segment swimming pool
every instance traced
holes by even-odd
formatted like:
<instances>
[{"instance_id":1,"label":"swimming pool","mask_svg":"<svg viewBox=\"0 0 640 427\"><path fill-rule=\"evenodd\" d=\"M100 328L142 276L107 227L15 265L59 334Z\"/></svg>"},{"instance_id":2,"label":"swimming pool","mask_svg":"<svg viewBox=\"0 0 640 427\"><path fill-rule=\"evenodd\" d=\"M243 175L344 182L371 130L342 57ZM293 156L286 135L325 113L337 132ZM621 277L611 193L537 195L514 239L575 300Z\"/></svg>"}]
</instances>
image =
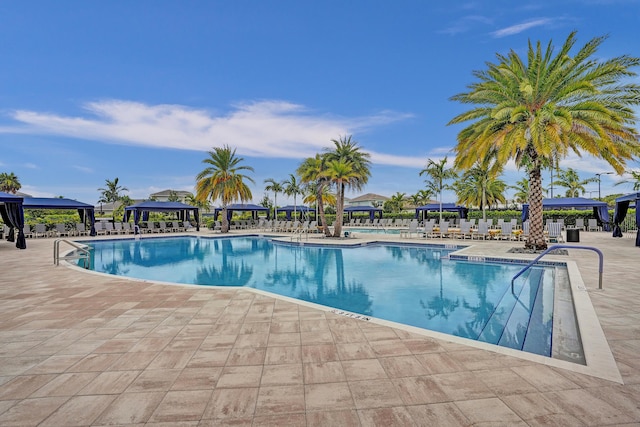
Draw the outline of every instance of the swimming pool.
<instances>
[{"instance_id":1,"label":"swimming pool","mask_svg":"<svg viewBox=\"0 0 640 427\"><path fill-rule=\"evenodd\" d=\"M519 263L475 262L447 257L455 248L433 245L377 243L350 247L325 245L292 244L258 236L213 238L195 237L175 237L90 241L92 269L99 272L156 281L217 286L245 286L362 315L386 320L546 356L550 356L552 351L554 283L559 266L534 267L523 280L518 280L513 294L510 287L511 279L523 266Z\"/></svg>"}]
</instances>

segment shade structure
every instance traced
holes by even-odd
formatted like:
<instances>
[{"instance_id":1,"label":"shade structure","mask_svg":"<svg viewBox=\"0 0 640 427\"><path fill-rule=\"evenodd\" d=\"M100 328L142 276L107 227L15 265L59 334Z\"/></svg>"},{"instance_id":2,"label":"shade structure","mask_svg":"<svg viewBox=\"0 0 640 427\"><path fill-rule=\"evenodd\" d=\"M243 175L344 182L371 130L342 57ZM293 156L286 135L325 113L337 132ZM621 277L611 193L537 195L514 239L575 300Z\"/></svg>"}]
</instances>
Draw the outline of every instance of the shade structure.
<instances>
[{"instance_id":1,"label":"shade structure","mask_svg":"<svg viewBox=\"0 0 640 427\"><path fill-rule=\"evenodd\" d=\"M181 220L188 221L190 220L190 214L193 214L196 222L196 230L199 231L199 208L179 202L146 201L126 207L123 219L124 222L127 222L133 213L135 227L134 228L136 234L140 233L137 226L141 220L144 221L148 219L149 212L176 212Z\"/></svg>"},{"instance_id":2,"label":"shade structure","mask_svg":"<svg viewBox=\"0 0 640 427\"><path fill-rule=\"evenodd\" d=\"M8 193L0 192L0 216L5 224L9 227L9 233L6 238L7 241L12 242L16 241L16 247L19 249L26 249L26 240L23 229L24 229L24 223L23 198ZM17 238L16 235L16 229L17 231Z\"/></svg>"},{"instance_id":3,"label":"shade structure","mask_svg":"<svg viewBox=\"0 0 640 427\"><path fill-rule=\"evenodd\" d=\"M351 218L353 213L361 212L364 213L368 213L370 221L374 220L376 213L380 219L383 215L383 209L370 206L350 206L343 209L345 213L347 213L349 221Z\"/></svg>"},{"instance_id":4,"label":"shade structure","mask_svg":"<svg viewBox=\"0 0 640 427\"><path fill-rule=\"evenodd\" d=\"M259 212L267 212L267 218L269 218L269 209L263 206L252 204L231 204L227 206L227 220L230 221L232 217L234 211L245 212L252 212L252 218L256 219ZM223 209L221 208L214 208L214 219L217 220L218 216Z\"/></svg>"},{"instance_id":5,"label":"shade structure","mask_svg":"<svg viewBox=\"0 0 640 427\"><path fill-rule=\"evenodd\" d=\"M629 206L633 203L635 206L635 212L636 226L638 229L636 236L635 246L640 246L640 208L639 210L640 202L640 193L630 193L616 199L614 218L614 222L613 237L622 237L622 231L620 225L626 216Z\"/></svg>"},{"instance_id":6,"label":"shade structure","mask_svg":"<svg viewBox=\"0 0 640 427\"><path fill-rule=\"evenodd\" d=\"M592 208L594 215L600 224L606 231L610 231L610 220L607 203L591 199L578 197L572 198L568 198L547 198L543 199L543 209L587 209ZM523 222L529 217L529 204L522 204L522 220Z\"/></svg>"},{"instance_id":7,"label":"shade structure","mask_svg":"<svg viewBox=\"0 0 640 427\"><path fill-rule=\"evenodd\" d=\"M96 236L95 225L95 207L92 205L74 200L65 198L44 198L28 197L24 199L23 205L24 209L48 209L71 210L77 210L80 218L80 221L90 226L90 236Z\"/></svg>"},{"instance_id":8,"label":"shade structure","mask_svg":"<svg viewBox=\"0 0 640 427\"><path fill-rule=\"evenodd\" d=\"M289 205L282 207L278 207L277 210L279 212L284 212L287 220L291 220L292 213L294 212L298 213L301 212L307 214L305 213L313 212L314 210L306 206L302 205Z\"/></svg>"},{"instance_id":9,"label":"shade structure","mask_svg":"<svg viewBox=\"0 0 640 427\"><path fill-rule=\"evenodd\" d=\"M443 212L457 212L460 218L466 218L468 213L468 208L451 203L433 203L425 205L416 208L415 217L418 219L421 213L425 213L430 211L434 211L438 212L442 209Z\"/></svg>"}]
</instances>

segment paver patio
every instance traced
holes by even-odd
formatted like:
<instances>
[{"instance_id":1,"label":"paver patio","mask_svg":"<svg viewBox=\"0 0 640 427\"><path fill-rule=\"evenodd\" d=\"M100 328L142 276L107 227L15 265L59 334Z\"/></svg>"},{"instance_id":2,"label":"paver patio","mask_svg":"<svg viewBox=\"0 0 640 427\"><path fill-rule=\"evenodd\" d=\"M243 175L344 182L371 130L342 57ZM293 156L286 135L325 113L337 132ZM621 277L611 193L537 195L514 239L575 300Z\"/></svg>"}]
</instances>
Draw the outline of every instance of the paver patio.
<instances>
[{"instance_id":1,"label":"paver patio","mask_svg":"<svg viewBox=\"0 0 640 427\"><path fill-rule=\"evenodd\" d=\"M376 323L354 319L309 306L243 289L222 289L167 285L98 275L63 266L55 267L52 261L53 239L29 239L27 250L17 250L12 243L0 242L0 426L169 425L173 426L254 425L294 426L489 425L640 425L640 250L631 238L613 239L609 233L581 233L581 245L596 246L605 253L604 291L598 290L598 264L596 255L571 249L569 257L577 263L622 378L620 383L537 362ZM474 242L477 253L502 255L509 248L523 244L514 242Z\"/></svg>"}]
</instances>

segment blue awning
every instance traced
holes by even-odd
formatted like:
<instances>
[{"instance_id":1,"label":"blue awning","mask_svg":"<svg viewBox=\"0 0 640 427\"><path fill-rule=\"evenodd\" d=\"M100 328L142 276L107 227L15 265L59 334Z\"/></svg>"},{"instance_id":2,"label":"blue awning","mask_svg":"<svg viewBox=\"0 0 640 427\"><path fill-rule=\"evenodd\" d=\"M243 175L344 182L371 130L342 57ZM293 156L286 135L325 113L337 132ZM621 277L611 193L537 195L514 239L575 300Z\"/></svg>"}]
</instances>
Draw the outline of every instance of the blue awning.
<instances>
[{"instance_id":1,"label":"blue awning","mask_svg":"<svg viewBox=\"0 0 640 427\"><path fill-rule=\"evenodd\" d=\"M610 220L607 203L590 199L578 197L570 198L567 197L563 198L547 198L543 199L543 209L583 209L592 208L596 218L603 226L604 230L609 231L610 229ZM522 204L522 220L523 222L529 217L529 204Z\"/></svg>"},{"instance_id":2,"label":"blue awning","mask_svg":"<svg viewBox=\"0 0 640 427\"><path fill-rule=\"evenodd\" d=\"M125 210L123 221L127 222L129 219L132 212L134 216L134 224L138 224L141 219L144 220L143 217L148 217L149 212L177 212L182 219L183 220L189 220L189 213L193 212L196 223L196 230L199 231L199 208L179 202L145 201L140 203L126 207ZM135 233L138 234L138 228L135 226Z\"/></svg>"}]
</instances>

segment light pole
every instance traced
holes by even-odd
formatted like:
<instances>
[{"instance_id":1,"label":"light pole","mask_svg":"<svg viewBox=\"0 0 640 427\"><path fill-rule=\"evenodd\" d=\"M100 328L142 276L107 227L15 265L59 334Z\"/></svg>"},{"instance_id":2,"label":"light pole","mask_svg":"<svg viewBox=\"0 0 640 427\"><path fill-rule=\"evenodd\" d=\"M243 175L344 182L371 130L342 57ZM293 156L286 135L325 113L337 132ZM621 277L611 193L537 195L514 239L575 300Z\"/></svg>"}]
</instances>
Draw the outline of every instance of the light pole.
<instances>
[{"instance_id":1,"label":"light pole","mask_svg":"<svg viewBox=\"0 0 640 427\"><path fill-rule=\"evenodd\" d=\"M601 200L601 175L606 175L613 174L613 172L604 172L600 173L596 173L595 175L597 176L598 180L598 200L602 201Z\"/></svg>"}]
</instances>

